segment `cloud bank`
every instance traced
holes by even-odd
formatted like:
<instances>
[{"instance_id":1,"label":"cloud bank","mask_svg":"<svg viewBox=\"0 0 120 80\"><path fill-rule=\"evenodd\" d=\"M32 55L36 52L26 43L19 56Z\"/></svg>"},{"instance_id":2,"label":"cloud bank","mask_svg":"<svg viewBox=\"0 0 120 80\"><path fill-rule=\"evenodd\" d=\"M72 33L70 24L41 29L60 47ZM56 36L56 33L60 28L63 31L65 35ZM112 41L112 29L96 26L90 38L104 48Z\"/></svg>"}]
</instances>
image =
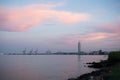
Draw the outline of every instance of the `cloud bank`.
<instances>
[{"instance_id":1,"label":"cloud bank","mask_svg":"<svg viewBox=\"0 0 120 80\"><path fill-rule=\"evenodd\" d=\"M46 21L53 20L54 20L60 23L68 25L74 24L84 21L88 21L90 19L90 15L86 13L75 13L67 11L63 11L55 10L56 7L61 6L61 4L38 4L40 5L36 4L38 5L30 5L22 7L12 8L10 8L0 7L0 30L3 31L25 31L36 26L41 24Z\"/></svg>"},{"instance_id":2,"label":"cloud bank","mask_svg":"<svg viewBox=\"0 0 120 80\"><path fill-rule=\"evenodd\" d=\"M103 41L103 40L108 42L111 41L109 42L114 41L119 41L120 43L120 30L119 32L120 28L120 24L110 23L111 24L102 25L98 28L95 30L98 32L94 32L82 34L70 34L65 36L60 39L60 40L64 40L63 43L74 44L80 40L80 41L85 42L90 42L99 41Z\"/></svg>"}]
</instances>

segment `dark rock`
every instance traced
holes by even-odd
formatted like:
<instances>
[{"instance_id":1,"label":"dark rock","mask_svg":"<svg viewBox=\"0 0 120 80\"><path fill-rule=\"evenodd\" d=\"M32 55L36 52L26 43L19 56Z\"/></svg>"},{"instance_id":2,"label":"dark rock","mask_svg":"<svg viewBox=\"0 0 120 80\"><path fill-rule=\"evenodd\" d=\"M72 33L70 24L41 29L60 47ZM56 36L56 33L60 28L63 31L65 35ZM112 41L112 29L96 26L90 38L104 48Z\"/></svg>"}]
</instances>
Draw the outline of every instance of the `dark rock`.
<instances>
[{"instance_id":1,"label":"dark rock","mask_svg":"<svg viewBox=\"0 0 120 80\"><path fill-rule=\"evenodd\" d=\"M89 64L88 67L93 68L100 68L100 70L94 71L93 71L90 73L84 74L80 76L77 78L71 78L67 80L108 80L108 77L106 76L101 75L104 73L109 73L111 71L110 67L116 64L116 62L112 62L107 60L104 61L99 62L87 63L85 64Z\"/></svg>"}]
</instances>

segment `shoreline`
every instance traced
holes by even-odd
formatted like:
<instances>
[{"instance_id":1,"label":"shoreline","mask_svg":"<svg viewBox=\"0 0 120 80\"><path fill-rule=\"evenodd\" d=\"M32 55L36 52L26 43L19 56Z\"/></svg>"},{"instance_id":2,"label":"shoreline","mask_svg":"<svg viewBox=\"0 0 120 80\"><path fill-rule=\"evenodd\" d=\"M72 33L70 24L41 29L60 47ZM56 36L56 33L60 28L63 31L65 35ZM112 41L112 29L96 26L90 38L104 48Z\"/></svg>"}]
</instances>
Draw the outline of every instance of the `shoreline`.
<instances>
[{"instance_id":1,"label":"shoreline","mask_svg":"<svg viewBox=\"0 0 120 80\"><path fill-rule=\"evenodd\" d=\"M101 64L101 62L95 63L96 62L91 63L85 63L88 64L92 64L87 66L91 68L96 68L100 70L92 71L92 72L81 75L80 76L76 78L71 78L67 80L106 80L106 78L101 74L105 73L109 73L111 71L111 67L110 69L111 65L110 67L102 67ZM100 65L101 67L98 68L98 65ZM103 62L102 61L102 63L103 63ZM97 65L96 66L96 64L97 64Z\"/></svg>"},{"instance_id":2,"label":"shoreline","mask_svg":"<svg viewBox=\"0 0 120 80\"><path fill-rule=\"evenodd\" d=\"M108 59L103 61L99 62L85 63L88 64L89 69L90 68L96 68L100 70L92 71L92 72L81 75L79 77L75 78L70 78L67 80L119 80L120 76L119 78L120 74L120 67L119 69L120 65L120 51L116 51L118 52L111 52L109 55Z\"/></svg>"}]
</instances>

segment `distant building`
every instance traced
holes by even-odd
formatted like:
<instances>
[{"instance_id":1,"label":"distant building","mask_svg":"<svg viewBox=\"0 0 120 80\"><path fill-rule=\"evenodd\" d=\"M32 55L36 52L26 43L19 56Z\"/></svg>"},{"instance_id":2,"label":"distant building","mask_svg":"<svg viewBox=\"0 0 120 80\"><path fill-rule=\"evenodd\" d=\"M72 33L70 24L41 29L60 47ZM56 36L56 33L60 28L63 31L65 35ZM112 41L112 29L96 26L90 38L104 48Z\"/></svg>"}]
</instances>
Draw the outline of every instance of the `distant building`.
<instances>
[{"instance_id":1,"label":"distant building","mask_svg":"<svg viewBox=\"0 0 120 80\"><path fill-rule=\"evenodd\" d=\"M99 55L99 51L93 51L88 54L90 55Z\"/></svg>"},{"instance_id":2,"label":"distant building","mask_svg":"<svg viewBox=\"0 0 120 80\"><path fill-rule=\"evenodd\" d=\"M104 55L105 53L101 50L97 51L99 52L99 55Z\"/></svg>"},{"instance_id":3,"label":"distant building","mask_svg":"<svg viewBox=\"0 0 120 80\"><path fill-rule=\"evenodd\" d=\"M33 54L33 50L32 48L28 54L31 55Z\"/></svg>"},{"instance_id":4,"label":"distant building","mask_svg":"<svg viewBox=\"0 0 120 80\"><path fill-rule=\"evenodd\" d=\"M46 54L51 54L52 53L48 48L48 51L46 51Z\"/></svg>"},{"instance_id":5,"label":"distant building","mask_svg":"<svg viewBox=\"0 0 120 80\"><path fill-rule=\"evenodd\" d=\"M35 50L34 53L36 56L38 54L38 50Z\"/></svg>"},{"instance_id":6,"label":"distant building","mask_svg":"<svg viewBox=\"0 0 120 80\"><path fill-rule=\"evenodd\" d=\"M82 54L81 53L81 45L79 40L78 45L78 55Z\"/></svg>"},{"instance_id":7,"label":"distant building","mask_svg":"<svg viewBox=\"0 0 120 80\"><path fill-rule=\"evenodd\" d=\"M27 54L26 53L26 47L24 51L23 49L23 55Z\"/></svg>"},{"instance_id":8,"label":"distant building","mask_svg":"<svg viewBox=\"0 0 120 80\"><path fill-rule=\"evenodd\" d=\"M97 51L93 51L88 54L90 55L108 55L109 53L110 52L99 50Z\"/></svg>"}]
</instances>

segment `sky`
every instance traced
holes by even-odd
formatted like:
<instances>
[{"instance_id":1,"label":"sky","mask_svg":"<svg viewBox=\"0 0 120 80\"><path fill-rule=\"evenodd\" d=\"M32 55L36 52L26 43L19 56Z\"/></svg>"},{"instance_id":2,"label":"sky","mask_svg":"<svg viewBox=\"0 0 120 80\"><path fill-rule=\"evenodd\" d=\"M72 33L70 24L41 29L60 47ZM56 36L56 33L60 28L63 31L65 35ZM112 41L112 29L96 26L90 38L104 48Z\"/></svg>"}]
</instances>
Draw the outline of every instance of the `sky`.
<instances>
[{"instance_id":1,"label":"sky","mask_svg":"<svg viewBox=\"0 0 120 80\"><path fill-rule=\"evenodd\" d=\"M77 45L79 40L81 43L81 50L86 52L90 51L103 50L105 51L120 50L120 0L0 0L0 53L9 53L13 52L16 53L21 52L26 48L29 52L32 48L33 50L37 50L40 52L46 52L48 49L52 52L60 52L58 51L67 52L77 52Z\"/></svg>"}]
</instances>

